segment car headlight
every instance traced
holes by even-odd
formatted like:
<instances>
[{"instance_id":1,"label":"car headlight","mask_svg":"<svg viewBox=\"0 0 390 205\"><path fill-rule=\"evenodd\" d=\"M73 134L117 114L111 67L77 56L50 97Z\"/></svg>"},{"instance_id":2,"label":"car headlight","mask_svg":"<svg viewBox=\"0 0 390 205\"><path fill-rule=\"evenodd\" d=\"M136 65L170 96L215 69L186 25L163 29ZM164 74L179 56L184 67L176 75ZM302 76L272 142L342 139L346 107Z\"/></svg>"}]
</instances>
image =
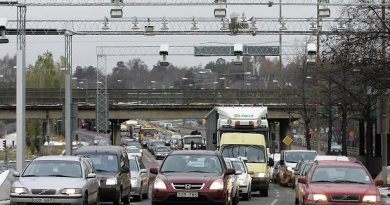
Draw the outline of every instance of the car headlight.
<instances>
[{"instance_id":1,"label":"car headlight","mask_svg":"<svg viewBox=\"0 0 390 205\"><path fill-rule=\"evenodd\" d=\"M327 196L323 194L309 194L308 196L308 200L317 201L327 201Z\"/></svg>"},{"instance_id":2,"label":"car headlight","mask_svg":"<svg viewBox=\"0 0 390 205\"><path fill-rule=\"evenodd\" d=\"M211 190L222 190L224 188L224 184L222 179L218 179L216 180L211 184L210 189Z\"/></svg>"},{"instance_id":3,"label":"car headlight","mask_svg":"<svg viewBox=\"0 0 390 205\"><path fill-rule=\"evenodd\" d=\"M375 202L380 201L380 197L375 195L365 195L362 200L362 202Z\"/></svg>"},{"instance_id":4,"label":"car headlight","mask_svg":"<svg viewBox=\"0 0 390 205\"><path fill-rule=\"evenodd\" d=\"M137 185L139 181L138 182L138 178L134 177L133 178L132 176L131 181L132 186L133 186Z\"/></svg>"},{"instance_id":5,"label":"car headlight","mask_svg":"<svg viewBox=\"0 0 390 205\"><path fill-rule=\"evenodd\" d=\"M154 182L154 189L160 189L164 190L167 189L167 188L164 182L162 182L164 181L158 178L156 178Z\"/></svg>"},{"instance_id":6,"label":"car headlight","mask_svg":"<svg viewBox=\"0 0 390 205\"><path fill-rule=\"evenodd\" d=\"M27 194L28 190L26 188L22 187L12 187L10 191L10 193L19 194Z\"/></svg>"},{"instance_id":7,"label":"car headlight","mask_svg":"<svg viewBox=\"0 0 390 205\"><path fill-rule=\"evenodd\" d=\"M293 171L292 167L287 167L287 170L293 172Z\"/></svg>"},{"instance_id":8,"label":"car headlight","mask_svg":"<svg viewBox=\"0 0 390 205\"><path fill-rule=\"evenodd\" d=\"M117 183L117 179L115 178L108 178L106 181L106 185L116 185Z\"/></svg>"},{"instance_id":9,"label":"car headlight","mask_svg":"<svg viewBox=\"0 0 390 205\"><path fill-rule=\"evenodd\" d=\"M77 194L81 194L82 190L81 192L81 189L77 188L66 188L62 190L61 193L62 194L72 195Z\"/></svg>"}]
</instances>

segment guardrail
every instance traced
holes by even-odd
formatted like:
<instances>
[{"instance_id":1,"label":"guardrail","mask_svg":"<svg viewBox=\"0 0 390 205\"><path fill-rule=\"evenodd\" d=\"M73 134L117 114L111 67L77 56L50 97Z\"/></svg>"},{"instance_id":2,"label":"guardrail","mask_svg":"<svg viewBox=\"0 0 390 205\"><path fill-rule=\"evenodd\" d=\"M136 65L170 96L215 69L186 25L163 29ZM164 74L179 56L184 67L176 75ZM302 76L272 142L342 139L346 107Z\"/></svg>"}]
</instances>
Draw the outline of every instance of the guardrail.
<instances>
[{"instance_id":1,"label":"guardrail","mask_svg":"<svg viewBox=\"0 0 390 205\"><path fill-rule=\"evenodd\" d=\"M289 89L232 89L108 89L107 92L110 105L159 104L179 104L183 105L200 104L262 104L266 105L271 104L288 105L299 104L299 96L297 90ZM26 105L49 105L63 104L64 100L64 89L26 89ZM72 93L73 101L82 104L96 104L96 89L73 89ZM15 90L10 90L0 89L0 105L16 105L16 94Z\"/></svg>"}]
</instances>

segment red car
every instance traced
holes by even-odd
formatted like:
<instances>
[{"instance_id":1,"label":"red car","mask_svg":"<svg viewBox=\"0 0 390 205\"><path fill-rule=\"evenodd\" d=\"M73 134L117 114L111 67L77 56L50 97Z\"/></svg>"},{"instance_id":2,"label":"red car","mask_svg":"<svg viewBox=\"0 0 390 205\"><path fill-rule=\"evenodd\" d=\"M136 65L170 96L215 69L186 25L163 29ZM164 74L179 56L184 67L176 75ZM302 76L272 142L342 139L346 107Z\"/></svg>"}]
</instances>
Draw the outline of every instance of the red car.
<instances>
[{"instance_id":1,"label":"red car","mask_svg":"<svg viewBox=\"0 0 390 205\"><path fill-rule=\"evenodd\" d=\"M189 150L187 151L174 151L169 153L164 160L160 168L161 169L151 168L150 173L157 175L152 189L152 205L161 205L188 204L193 205L202 204L225 205L231 205L233 196L231 175L235 174L235 170L227 168L223 158L219 153L212 151Z\"/></svg>"},{"instance_id":2,"label":"red car","mask_svg":"<svg viewBox=\"0 0 390 205\"><path fill-rule=\"evenodd\" d=\"M377 186L383 184L383 180L373 180L365 167L360 162L338 161L316 161L308 173L306 177L299 177L298 182L303 184L303 196L298 199L298 203L307 205L318 204L322 205L327 204L337 205L338 204L357 204L362 205L364 204L381 205L381 198Z\"/></svg>"}]
</instances>

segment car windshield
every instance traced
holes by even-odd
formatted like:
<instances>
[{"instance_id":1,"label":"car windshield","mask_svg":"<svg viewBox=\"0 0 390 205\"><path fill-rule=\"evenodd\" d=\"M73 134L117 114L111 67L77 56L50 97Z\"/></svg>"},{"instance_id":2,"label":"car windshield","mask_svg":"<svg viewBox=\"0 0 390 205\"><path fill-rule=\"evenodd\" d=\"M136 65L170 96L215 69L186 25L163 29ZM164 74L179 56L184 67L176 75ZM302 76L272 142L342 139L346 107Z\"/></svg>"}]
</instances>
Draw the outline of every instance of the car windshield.
<instances>
[{"instance_id":1,"label":"car windshield","mask_svg":"<svg viewBox=\"0 0 390 205\"><path fill-rule=\"evenodd\" d=\"M170 155L167 157L162 165L161 169L161 173L168 172L188 172L211 173L222 173L222 166L217 156L205 155L195 154L197 155Z\"/></svg>"},{"instance_id":2,"label":"car windshield","mask_svg":"<svg viewBox=\"0 0 390 205\"><path fill-rule=\"evenodd\" d=\"M342 183L349 183L368 184L372 183L372 182L369 176L366 171L362 168L358 167L338 166L320 166L315 169L313 174L311 178L311 182L321 182Z\"/></svg>"},{"instance_id":3,"label":"car windshield","mask_svg":"<svg viewBox=\"0 0 390 205\"><path fill-rule=\"evenodd\" d=\"M118 167L119 167L118 163L118 159L116 155L106 154L101 154L98 153L94 154L88 154L88 155L92 160L96 170L96 172L118 172Z\"/></svg>"},{"instance_id":4,"label":"car windshield","mask_svg":"<svg viewBox=\"0 0 390 205\"><path fill-rule=\"evenodd\" d=\"M33 160L28 166L24 172L22 176L25 177L33 176L36 177L46 177L50 176L57 177L64 177L81 178L82 176L82 171L80 166L80 162L76 161L56 160Z\"/></svg>"},{"instance_id":5,"label":"car windshield","mask_svg":"<svg viewBox=\"0 0 390 205\"><path fill-rule=\"evenodd\" d=\"M159 152L167 152L170 150L166 147L158 147L157 150Z\"/></svg>"},{"instance_id":6,"label":"car windshield","mask_svg":"<svg viewBox=\"0 0 390 205\"><path fill-rule=\"evenodd\" d=\"M233 161L232 163L235 170L237 171L241 171L243 173L247 172L245 170L244 163L240 161Z\"/></svg>"},{"instance_id":7,"label":"car windshield","mask_svg":"<svg viewBox=\"0 0 390 205\"><path fill-rule=\"evenodd\" d=\"M157 130L144 130L142 131L144 135L152 135L157 133Z\"/></svg>"},{"instance_id":8,"label":"car windshield","mask_svg":"<svg viewBox=\"0 0 390 205\"><path fill-rule=\"evenodd\" d=\"M227 145L222 148L222 153L223 157L234 158L236 158L240 156L242 157L246 157L248 163L261 163L265 162L265 157L264 148L263 146L247 145Z\"/></svg>"},{"instance_id":9,"label":"car windshield","mask_svg":"<svg viewBox=\"0 0 390 205\"><path fill-rule=\"evenodd\" d=\"M135 159L129 159L130 171L139 171L139 168Z\"/></svg>"},{"instance_id":10,"label":"car windshield","mask_svg":"<svg viewBox=\"0 0 390 205\"><path fill-rule=\"evenodd\" d=\"M317 153L315 152L286 152L285 155L285 161L289 163L296 163L302 160L314 160L314 159L317 155Z\"/></svg>"},{"instance_id":11,"label":"car windshield","mask_svg":"<svg viewBox=\"0 0 390 205\"><path fill-rule=\"evenodd\" d=\"M191 142L195 143L196 144L202 144L203 142L203 138L201 137L187 137L183 139L185 145L186 144L191 144Z\"/></svg>"},{"instance_id":12,"label":"car windshield","mask_svg":"<svg viewBox=\"0 0 390 205\"><path fill-rule=\"evenodd\" d=\"M127 153L140 153L140 150L136 148L134 149L127 149Z\"/></svg>"}]
</instances>

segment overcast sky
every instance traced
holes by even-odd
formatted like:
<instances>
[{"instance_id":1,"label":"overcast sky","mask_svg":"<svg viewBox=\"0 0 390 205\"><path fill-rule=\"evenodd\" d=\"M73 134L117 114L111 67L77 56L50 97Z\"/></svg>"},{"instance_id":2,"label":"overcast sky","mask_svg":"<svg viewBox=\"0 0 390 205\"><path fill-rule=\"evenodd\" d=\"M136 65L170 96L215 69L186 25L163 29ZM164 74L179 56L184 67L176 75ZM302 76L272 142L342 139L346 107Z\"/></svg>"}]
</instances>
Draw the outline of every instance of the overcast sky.
<instances>
[{"instance_id":1,"label":"overcast sky","mask_svg":"<svg viewBox=\"0 0 390 205\"><path fill-rule=\"evenodd\" d=\"M121 45L151 45L158 46L163 43L174 45L191 45L208 42L222 42L232 44L236 43L278 46L278 36L253 36L249 35L245 36L240 35L236 36L166 36L73 36L73 69L77 66L96 66L96 46ZM27 19L102 19L106 16L109 17L110 7L27 7ZM124 17L213 17L213 13L214 7L183 7L156 7L124 7ZM64 55L64 36L27 36L26 48L27 56L27 64L33 64L38 56L46 51L51 51L57 61L61 55ZM252 16L259 17L279 17L279 6L275 5L271 8L264 6L227 6L228 17L234 12L241 14L244 12L248 18ZM200 64L204 65L209 61L218 59L216 57L204 58L189 56L168 56L168 61L175 65L184 66L195 66ZM299 6L285 6L283 9L283 16L287 18L292 17L300 17L309 18L315 16L315 7ZM108 67L113 67L118 60L128 61L130 59L138 57L142 59L148 64L149 68L161 58L156 52L156 56L137 56L109 57L108 62ZM0 44L0 57L7 54L12 55L16 55L16 40L15 36L9 36L10 44ZM304 44L303 40L308 38L308 36L283 36L284 45L291 45ZM0 7L0 18L5 17L9 19L16 19L16 7ZM230 56L227 60L232 60Z\"/></svg>"}]
</instances>

